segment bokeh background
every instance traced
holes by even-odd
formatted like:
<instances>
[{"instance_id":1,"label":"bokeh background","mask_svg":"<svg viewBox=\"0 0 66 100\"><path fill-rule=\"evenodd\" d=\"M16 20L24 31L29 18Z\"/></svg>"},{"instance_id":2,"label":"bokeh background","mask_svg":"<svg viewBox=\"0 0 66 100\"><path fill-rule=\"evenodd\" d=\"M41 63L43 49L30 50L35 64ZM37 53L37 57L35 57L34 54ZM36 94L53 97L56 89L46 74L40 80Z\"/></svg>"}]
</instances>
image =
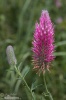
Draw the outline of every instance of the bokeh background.
<instances>
[{"instance_id":1,"label":"bokeh background","mask_svg":"<svg viewBox=\"0 0 66 100\"><path fill-rule=\"evenodd\" d=\"M33 89L33 90L36 94L37 100L45 100L43 99L41 99L42 93L43 92L45 92L45 88L43 85L43 79L42 74L40 77L32 70L33 66L31 61L32 57L32 51L31 51L33 35L35 26L35 22L38 21L42 10L45 9L47 9L51 17L51 19L54 25L55 31L55 47L56 45L55 55L56 57L50 69L51 71L50 75L47 71L46 79L48 88L52 95L54 99L55 100L66 100L66 0L0 0L0 93L7 94L16 93L20 98L21 96L21 100L28 100L25 92L23 82L13 76L12 78L11 76L11 72L7 69L10 69L10 67L7 61L6 52L6 48L8 45L12 45L14 48L15 53L17 60L17 67L20 63L20 69L23 75L24 74L25 74L25 78L27 82L30 87L34 85L35 87L37 83L38 84L37 88ZM47 100L49 100L49 98L45 99Z\"/></svg>"}]
</instances>

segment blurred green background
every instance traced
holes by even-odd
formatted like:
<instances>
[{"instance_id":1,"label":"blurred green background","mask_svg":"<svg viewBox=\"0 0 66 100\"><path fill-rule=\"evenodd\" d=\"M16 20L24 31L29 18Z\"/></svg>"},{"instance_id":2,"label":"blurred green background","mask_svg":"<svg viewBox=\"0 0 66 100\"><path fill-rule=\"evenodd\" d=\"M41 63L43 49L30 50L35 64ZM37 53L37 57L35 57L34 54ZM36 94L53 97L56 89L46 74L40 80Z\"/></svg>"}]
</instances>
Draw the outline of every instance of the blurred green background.
<instances>
[{"instance_id":1,"label":"blurred green background","mask_svg":"<svg viewBox=\"0 0 66 100\"><path fill-rule=\"evenodd\" d=\"M40 77L32 70L33 66L31 61L32 57L32 53L31 51L33 35L35 26L35 22L38 21L42 10L45 9L47 9L51 17L51 19L54 25L55 31L55 43L56 47L55 54L56 57L51 68L50 67L51 73L47 73L46 78L48 88L52 95L54 99L55 100L66 100L66 0L0 0L0 94L2 93L7 94L16 93L20 98L21 96L21 100L28 100L26 94L24 90L24 86L22 81L13 77L13 79L11 78L9 70L8 72L7 70L11 68L10 67L7 61L6 52L6 48L8 45L12 45L14 48L15 54L18 62L17 65L21 64L20 70L23 71L24 74L27 69L27 72L25 76L25 78L29 86L31 87L32 83L35 83L39 85L41 85L33 90L36 94L37 96L37 100L42 100L44 99L41 99L42 93L43 92L45 92L45 87L42 85L39 84L43 84L43 79L42 74ZM48 98L45 100L49 100ZM29 69L30 67L30 71Z\"/></svg>"}]
</instances>

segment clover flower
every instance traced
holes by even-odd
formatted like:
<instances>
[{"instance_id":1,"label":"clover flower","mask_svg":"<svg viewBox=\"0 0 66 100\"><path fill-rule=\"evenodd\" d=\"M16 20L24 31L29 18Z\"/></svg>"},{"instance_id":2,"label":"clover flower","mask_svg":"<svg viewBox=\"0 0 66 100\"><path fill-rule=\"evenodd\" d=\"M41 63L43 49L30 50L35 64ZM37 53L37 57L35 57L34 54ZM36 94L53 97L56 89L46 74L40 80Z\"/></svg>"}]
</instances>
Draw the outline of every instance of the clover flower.
<instances>
[{"instance_id":1,"label":"clover flower","mask_svg":"<svg viewBox=\"0 0 66 100\"><path fill-rule=\"evenodd\" d=\"M33 59L34 69L38 70L39 74L42 70L43 74L45 71L45 69L49 70L50 63L54 60L54 54L53 56L54 48L54 28L50 18L49 14L47 10L42 10L41 16L39 22L40 20L39 25L36 21L35 27L34 38L32 43L33 45L32 49L33 53Z\"/></svg>"}]
</instances>

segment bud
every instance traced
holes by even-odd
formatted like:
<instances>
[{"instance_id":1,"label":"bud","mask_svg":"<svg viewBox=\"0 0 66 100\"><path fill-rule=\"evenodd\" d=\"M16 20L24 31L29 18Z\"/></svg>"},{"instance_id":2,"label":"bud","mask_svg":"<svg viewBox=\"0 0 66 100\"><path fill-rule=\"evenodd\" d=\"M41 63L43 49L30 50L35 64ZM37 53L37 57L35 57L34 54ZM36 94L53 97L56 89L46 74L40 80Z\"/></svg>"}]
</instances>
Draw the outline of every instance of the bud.
<instances>
[{"instance_id":1,"label":"bud","mask_svg":"<svg viewBox=\"0 0 66 100\"><path fill-rule=\"evenodd\" d=\"M17 63L16 57L15 56L13 47L10 45L9 45L6 50L7 58L9 64L12 65L16 65Z\"/></svg>"}]
</instances>

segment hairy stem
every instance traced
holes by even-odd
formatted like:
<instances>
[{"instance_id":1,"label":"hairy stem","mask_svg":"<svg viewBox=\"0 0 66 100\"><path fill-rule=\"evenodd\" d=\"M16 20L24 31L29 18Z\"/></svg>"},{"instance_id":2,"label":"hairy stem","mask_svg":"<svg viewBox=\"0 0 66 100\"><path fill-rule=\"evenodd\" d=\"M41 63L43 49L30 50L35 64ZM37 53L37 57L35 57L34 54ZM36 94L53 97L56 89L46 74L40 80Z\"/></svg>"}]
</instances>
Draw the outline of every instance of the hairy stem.
<instances>
[{"instance_id":1,"label":"hairy stem","mask_svg":"<svg viewBox=\"0 0 66 100\"><path fill-rule=\"evenodd\" d=\"M45 74L43 74L44 83L46 90L47 93L50 99L51 100L53 100L53 98L47 87L45 76Z\"/></svg>"},{"instance_id":2,"label":"hairy stem","mask_svg":"<svg viewBox=\"0 0 66 100\"><path fill-rule=\"evenodd\" d=\"M32 92L24 78L21 74L19 70L18 70L16 66L14 66L16 73L20 76L24 83L27 89L30 93L32 98L32 100L34 100L33 97L34 99Z\"/></svg>"}]
</instances>

